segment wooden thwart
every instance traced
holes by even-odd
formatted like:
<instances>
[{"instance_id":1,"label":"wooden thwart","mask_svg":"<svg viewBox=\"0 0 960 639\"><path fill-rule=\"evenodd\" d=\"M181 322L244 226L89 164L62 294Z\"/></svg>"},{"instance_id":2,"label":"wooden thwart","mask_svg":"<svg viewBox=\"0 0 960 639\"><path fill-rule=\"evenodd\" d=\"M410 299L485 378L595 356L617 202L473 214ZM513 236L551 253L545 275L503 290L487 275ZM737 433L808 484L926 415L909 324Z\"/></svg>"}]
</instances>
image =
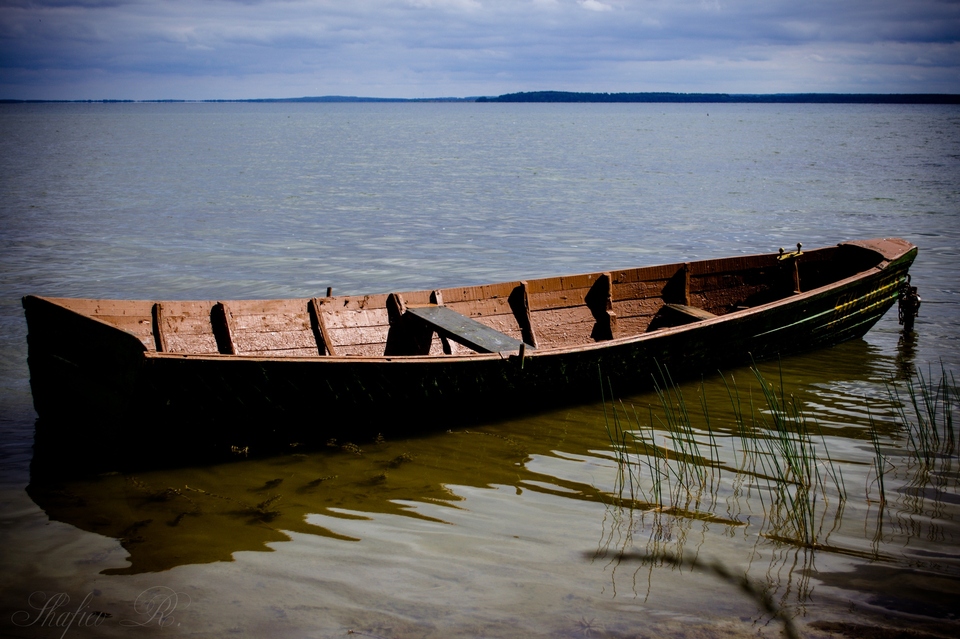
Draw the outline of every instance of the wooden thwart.
<instances>
[{"instance_id":1,"label":"wooden thwart","mask_svg":"<svg viewBox=\"0 0 960 639\"><path fill-rule=\"evenodd\" d=\"M668 309L684 317L687 323L715 318L716 315L705 310L687 305L679 304L665 304L664 308Z\"/></svg>"},{"instance_id":2,"label":"wooden thwart","mask_svg":"<svg viewBox=\"0 0 960 639\"><path fill-rule=\"evenodd\" d=\"M523 342L463 315L445 306L432 306L407 307L405 314L414 316L434 329L441 335L481 353L490 353L519 350Z\"/></svg>"}]
</instances>

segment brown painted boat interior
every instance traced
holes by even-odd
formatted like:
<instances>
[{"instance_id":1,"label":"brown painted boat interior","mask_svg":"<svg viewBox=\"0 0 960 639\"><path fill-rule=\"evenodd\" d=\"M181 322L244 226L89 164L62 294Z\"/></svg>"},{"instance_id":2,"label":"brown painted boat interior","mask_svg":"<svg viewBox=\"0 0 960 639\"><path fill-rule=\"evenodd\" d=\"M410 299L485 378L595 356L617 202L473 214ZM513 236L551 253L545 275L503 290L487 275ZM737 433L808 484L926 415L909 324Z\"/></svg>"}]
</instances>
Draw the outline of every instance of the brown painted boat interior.
<instances>
[{"instance_id":1,"label":"brown painted boat interior","mask_svg":"<svg viewBox=\"0 0 960 639\"><path fill-rule=\"evenodd\" d=\"M885 256L857 242L804 252L798 257L767 254L588 274L423 291L353 296L326 296L306 299L213 301L139 301L56 299L49 300L135 335L149 352L208 355L224 354L265 357L472 355L478 350L459 343L456 335L416 321L408 309L438 305L491 331L519 340L538 350L571 347L633 336L769 303L838 281L881 264Z\"/></svg>"}]
</instances>

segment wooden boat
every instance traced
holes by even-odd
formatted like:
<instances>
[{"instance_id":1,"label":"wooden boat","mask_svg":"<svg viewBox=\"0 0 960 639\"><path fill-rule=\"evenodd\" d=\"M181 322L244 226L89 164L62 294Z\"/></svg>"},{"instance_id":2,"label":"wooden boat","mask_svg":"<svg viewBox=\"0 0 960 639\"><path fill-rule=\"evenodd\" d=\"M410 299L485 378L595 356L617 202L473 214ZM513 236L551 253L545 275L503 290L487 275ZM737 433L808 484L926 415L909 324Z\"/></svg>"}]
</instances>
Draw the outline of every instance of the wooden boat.
<instances>
[{"instance_id":1,"label":"wooden boat","mask_svg":"<svg viewBox=\"0 0 960 639\"><path fill-rule=\"evenodd\" d=\"M718 368L829 345L862 335L896 302L918 249L902 239L873 239L817 249L736 257L569 276L434 290L263 301L129 301L25 297L32 391L40 425L57 442L69 435L98 442L130 441L146 444L186 436L193 442L244 449L252 442L298 442L401 432L506 416L564 403L600 400L601 374L619 396L642 389L660 365L675 378L714 373Z\"/></svg>"}]
</instances>

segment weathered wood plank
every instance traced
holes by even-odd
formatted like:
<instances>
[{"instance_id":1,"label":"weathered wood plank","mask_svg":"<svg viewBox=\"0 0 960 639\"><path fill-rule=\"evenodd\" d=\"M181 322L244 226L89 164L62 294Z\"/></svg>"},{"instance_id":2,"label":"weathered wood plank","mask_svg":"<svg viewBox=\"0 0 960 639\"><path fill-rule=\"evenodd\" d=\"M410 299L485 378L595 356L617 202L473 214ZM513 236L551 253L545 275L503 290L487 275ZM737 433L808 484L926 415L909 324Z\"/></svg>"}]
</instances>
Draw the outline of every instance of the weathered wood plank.
<instances>
[{"instance_id":1,"label":"weathered wood plank","mask_svg":"<svg viewBox=\"0 0 960 639\"><path fill-rule=\"evenodd\" d=\"M372 295L340 297L324 298L324 304L330 304L330 308L338 309L336 311L351 310L360 310L385 309L388 294L372 294Z\"/></svg>"},{"instance_id":2,"label":"weathered wood plank","mask_svg":"<svg viewBox=\"0 0 960 639\"><path fill-rule=\"evenodd\" d=\"M163 325L163 312L161 303L155 303L152 308L152 320L153 332L155 340L155 348L157 352L168 352Z\"/></svg>"},{"instance_id":3,"label":"weathered wood plank","mask_svg":"<svg viewBox=\"0 0 960 639\"><path fill-rule=\"evenodd\" d=\"M533 310L531 314L538 330L538 342L544 347L552 347L592 343L596 340L592 336L597 321L590 309L585 306L569 308L557 309Z\"/></svg>"},{"instance_id":4,"label":"weathered wood plank","mask_svg":"<svg viewBox=\"0 0 960 639\"><path fill-rule=\"evenodd\" d=\"M617 282L614 278L613 294L614 300L660 298L669 280L665 279L661 279L637 282Z\"/></svg>"},{"instance_id":5,"label":"weathered wood plank","mask_svg":"<svg viewBox=\"0 0 960 639\"><path fill-rule=\"evenodd\" d=\"M515 282L441 289L442 297L446 306L452 306L457 303L464 302L502 298L506 299L518 283ZM414 304L420 302L405 294L409 303Z\"/></svg>"},{"instance_id":6,"label":"weathered wood plank","mask_svg":"<svg viewBox=\"0 0 960 639\"><path fill-rule=\"evenodd\" d=\"M524 341L522 332L517 325L514 315L498 315L494 316L486 316L472 319L494 330L507 335L519 341Z\"/></svg>"},{"instance_id":7,"label":"weathered wood plank","mask_svg":"<svg viewBox=\"0 0 960 639\"><path fill-rule=\"evenodd\" d=\"M376 341L363 341L370 338L369 334L363 335L352 334L345 331L343 332L333 331L330 340L335 346L337 356L383 357L384 346L387 338L387 331L383 330L381 335L377 336Z\"/></svg>"},{"instance_id":8,"label":"weathered wood plank","mask_svg":"<svg viewBox=\"0 0 960 639\"><path fill-rule=\"evenodd\" d=\"M304 316L306 311L306 301L302 299L279 299L275 300L220 300L228 305L235 316L282 315L286 314Z\"/></svg>"},{"instance_id":9,"label":"weathered wood plank","mask_svg":"<svg viewBox=\"0 0 960 639\"><path fill-rule=\"evenodd\" d=\"M348 354L351 347L371 346L375 345L381 350L378 354L382 355L389 330L389 326L375 326L373 327L357 327L329 328L330 344L335 348L336 354Z\"/></svg>"},{"instance_id":10,"label":"weathered wood plank","mask_svg":"<svg viewBox=\"0 0 960 639\"><path fill-rule=\"evenodd\" d=\"M63 306L81 314L93 316L99 319L103 316L113 316L150 317L153 301L139 301L67 298L51 298Z\"/></svg>"},{"instance_id":11,"label":"weathered wood plank","mask_svg":"<svg viewBox=\"0 0 960 639\"><path fill-rule=\"evenodd\" d=\"M157 340L156 336L157 324L154 318L154 302L142 301L84 300L66 299L62 305L80 313L89 315L136 336L151 351L157 350ZM179 305L183 303L164 302L163 316L181 315ZM193 304L202 316L204 310L203 305ZM209 312L209 303L205 310ZM169 310L173 304L173 311Z\"/></svg>"},{"instance_id":12,"label":"weathered wood plank","mask_svg":"<svg viewBox=\"0 0 960 639\"><path fill-rule=\"evenodd\" d=\"M613 301L613 309L617 316L617 332L616 337L623 337L642 334L646 331L653 319L664 305L662 298L653 299Z\"/></svg>"},{"instance_id":13,"label":"weathered wood plank","mask_svg":"<svg viewBox=\"0 0 960 639\"><path fill-rule=\"evenodd\" d=\"M167 352L176 353L191 353L214 354L219 352L218 345L211 326L209 311L202 317L181 315L177 316L171 315L165 304L162 329L164 333Z\"/></svg>"},{"instance_id":14,"label":"weathered wood plank","mask_svg":"<svg viewBox=\"0 0 960 639\"><path fill-rule=\"evenodd\" d=\"M214 354L221 352L213 329L211 315L212 303L195 301L164 301L162 311L162 322L160 326L168 352L177 353L191 353Z\"/></svg>"},{"instance_id":15,"label":"weathered wood plank","mask_svg":"<svg viewBox=\"0 0 960 639\"><path fill-rule=\"evenodd\" d=\"M233 337L238 354L255 354L271 350L284 349L293 349L314 348L314 355L318 354L316 348L316 343L311 331L301 332L255 332L239 333Z\"/></svg>"},{"instance_id":16,"label":"weathered wood plank","mask_svg":"<svg viewBox=\"0 0 960 639\"><path fill-rule=\"evenodd\" d=\"M312 343L308 348L272 348L259 351L255 354L267 357L318 357L318 351Z\"/></svg>"},{"instance_id":17,"label":"weathered wood plank","mask_svg":"<svg viewBox=\"0 0 960 639\"><path fill-rule=\"evenodd\" d=\"M633 283L655 281L659 280L664 281L669 280L677 271L680 266L679 264L670 264L666 265L661 265L612 271L611 274L616 284L628 284Z\"/></svg>"},{"instance_id":18,"label":"weathered wood plank","mask_svg":"<svg viewBox=\"0 0 960 639\"><path fill-rule=\"evenodd\" d=\"M586 274L547 278L531 280L527 280L529 289L531 295L540 293L570 291L582 289L588 289L592 287L595 281L600 275L599 273Z\"/></svg>"},{"instance_id":19,"label":"weathered wood plank","mask_svg":"<svg viewBox=\"0 0 960 639\"><path fill-rule=\"evenodd\" d=\"M407 307L407 314L416 317L432 327L439 333L444 334L450 339L461 344L468 346L477 352L488 353L518 350L522 342L510 336L495 330L484 324L463 315L445 306L425 306L423 307Z\"/></svg>"},{"instance_id":20,"label":"weathered wood plank","mask_svg":"<svg viewBox=\"0 0 960 639\"><path fill-rule=\"evenodd\" d=\"M137 336L152 351L155 347L154 328L153 323L152 312L149 312L144 316L132 314L126 315L91 315L98 320L109 324L127 332Z\"/></svg>"},{"instance_id":21,"label":"weathered wood plank","mask_svg":"<svg viewBox=\"0 0 960 639\"><path fill-rule=\"evenodd\" d=\"M379 356L383 355L390 327L390 319L386 307L387 295L379 295L377 300L384 304L378 307L367 305L371 298L347 300L347 304L340 298L326 299L316 298L323 323L323 334L328 338L326 342L328 353L339 355L352 355Z\"/></svg>"},{"instance_id":22,"label":"weathered wood plank","mask_svg":"<svg viewBox=\"0 0 960 639\"><path fill-rule=\"evenodd\" d=\"M618 337L623 337L640 335L647 331L653 319L653 315L647 316L625 317L618 317Z\"/></svg>"},{"instance_id":23,"label":"weathered wood plank","mask_svg":"<svg viewBox=\"0 0 960 639\"><path fill-rule=\"evenodd\" d=\"M695 321L701 321L717 317L716 315L705 310L687 305L675 304L665 304L664 308L668 309L673 312L682 315Z\"/></svg>"},{"instance_id":24,"label":"weathered wood plank","mask_svg":"<svg viewBox=\"0 0 960 639\"><path fill-rule=\"evenodd\" d=\"M325 321L323 310L323 302L318 298L312 298L308 306L311 319L311 327L318 352L321 355L337 355L336 350L330 337L330 333Z\"/></svg>"},{"instance_id":25,"label":"weathered wood plank","mask_svg":"<svg viewBox=\"0 0 960 639\"><path fill-rule=\"evenodd\" d=\"M518 326L513 310L509 303L509 298L498 298L489 300L479 300L466 302L452 303L447 303L445 306L464 316L479 320L482 318L504 317L509 318L511 323L516 327Z\"/></svg>"},{"instance_id":26,"label":"weathered wood plank","mask_svg":"<svg viewBox=\"0 0 960 639\"><path fill-rule=\"evenodd\" d=\"M552 326L563 326L573 323L578 323L591 324L596 321L590 309L584 305L584 306L565 308L551 308L539 310L534 309L531 313L539 331L543 331Z\"/></svg>"},{"instance_id":27,"label":"weathered wood plank","mask_svg":"<svg viewBox=\"0 0 960 639\"><path fill-rule=\"evenodd\" d=\"M270 353L288 352L302 356L323 354L317 346L308 311L308 304L301 300L270 300L266 301L243 301L219 302L210 309L211 330L217 340L219 352L226 354L245 355L262 355ZM166 315L166 306L162 309Z\"/></svg>"},{"instance_id":28,"label":"weathered wood plank","mask_svg":"<svg viewBox=\"0 0 960 639\"><path fill-rule=\"evenodd\" d=\"M234 327L239 332L298 332L310 330L309 318L305 311L298 314L284 313L271 313L243 314L232 308L233 313ZM302 310L306 311L306 307Z\"/></svg>"},{"instance_id":29,"label":"weathered wood plank","mask_svg":"<svg viewBox=\"0 0 960 639\"><path fill-rule=\"evenodd\" d=\"M555 309L570 308L584 305L586 296L590 291L589 287L571 290L559 291L538 292L532 291L528 294L528 298L531 311L535 311L547 309Z\"/></svg>"},{"instance_id":30,"label":"weathered wood plank","mask_svg":"<svg viewBox=\"0 0 960 639\"><path fill-rule=\"evenodd\" d=\"M386 307L366 310L345 310L323 304L322 307L325 324L329 329L344 328L357 328L381 326L385 327L389 326L389 317Z\"/></svg>"}]
</instances>

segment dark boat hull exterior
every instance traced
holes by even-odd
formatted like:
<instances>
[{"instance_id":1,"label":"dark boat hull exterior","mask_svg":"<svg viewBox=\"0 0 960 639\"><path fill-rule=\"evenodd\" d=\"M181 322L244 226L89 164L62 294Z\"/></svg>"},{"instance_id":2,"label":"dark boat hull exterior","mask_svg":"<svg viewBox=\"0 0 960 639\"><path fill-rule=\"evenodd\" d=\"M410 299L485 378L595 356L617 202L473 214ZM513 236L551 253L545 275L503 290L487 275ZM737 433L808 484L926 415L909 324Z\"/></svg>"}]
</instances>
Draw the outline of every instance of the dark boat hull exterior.
<instances>
[{"instance_id":1,"label":"dark boat hull exterior","mask_svg":"<svg viewBox=\"0 0 960 639\"><path fill-rule=\"evenodd\" d=\"M71 441L170 450L185 446L239 450L255 447L321 442L334 437L356 440L381 434L389 437L419 429L447 428L470 421L502 418L558 405L600 400L601 377L619 396L649 387L660 368L676 379L715 373L718 369L831 345L864 335L896 301L917 249L903 242L877 266L825 286L776 301L707 320L630 337L556 349L482 355L434 357L278 358L221 355L202 357L147 352L138 338L40 298L24 298L29 327L29 361L35 405L39 417L37 437L56 449Z\"/></svg>"}]
</instances>

